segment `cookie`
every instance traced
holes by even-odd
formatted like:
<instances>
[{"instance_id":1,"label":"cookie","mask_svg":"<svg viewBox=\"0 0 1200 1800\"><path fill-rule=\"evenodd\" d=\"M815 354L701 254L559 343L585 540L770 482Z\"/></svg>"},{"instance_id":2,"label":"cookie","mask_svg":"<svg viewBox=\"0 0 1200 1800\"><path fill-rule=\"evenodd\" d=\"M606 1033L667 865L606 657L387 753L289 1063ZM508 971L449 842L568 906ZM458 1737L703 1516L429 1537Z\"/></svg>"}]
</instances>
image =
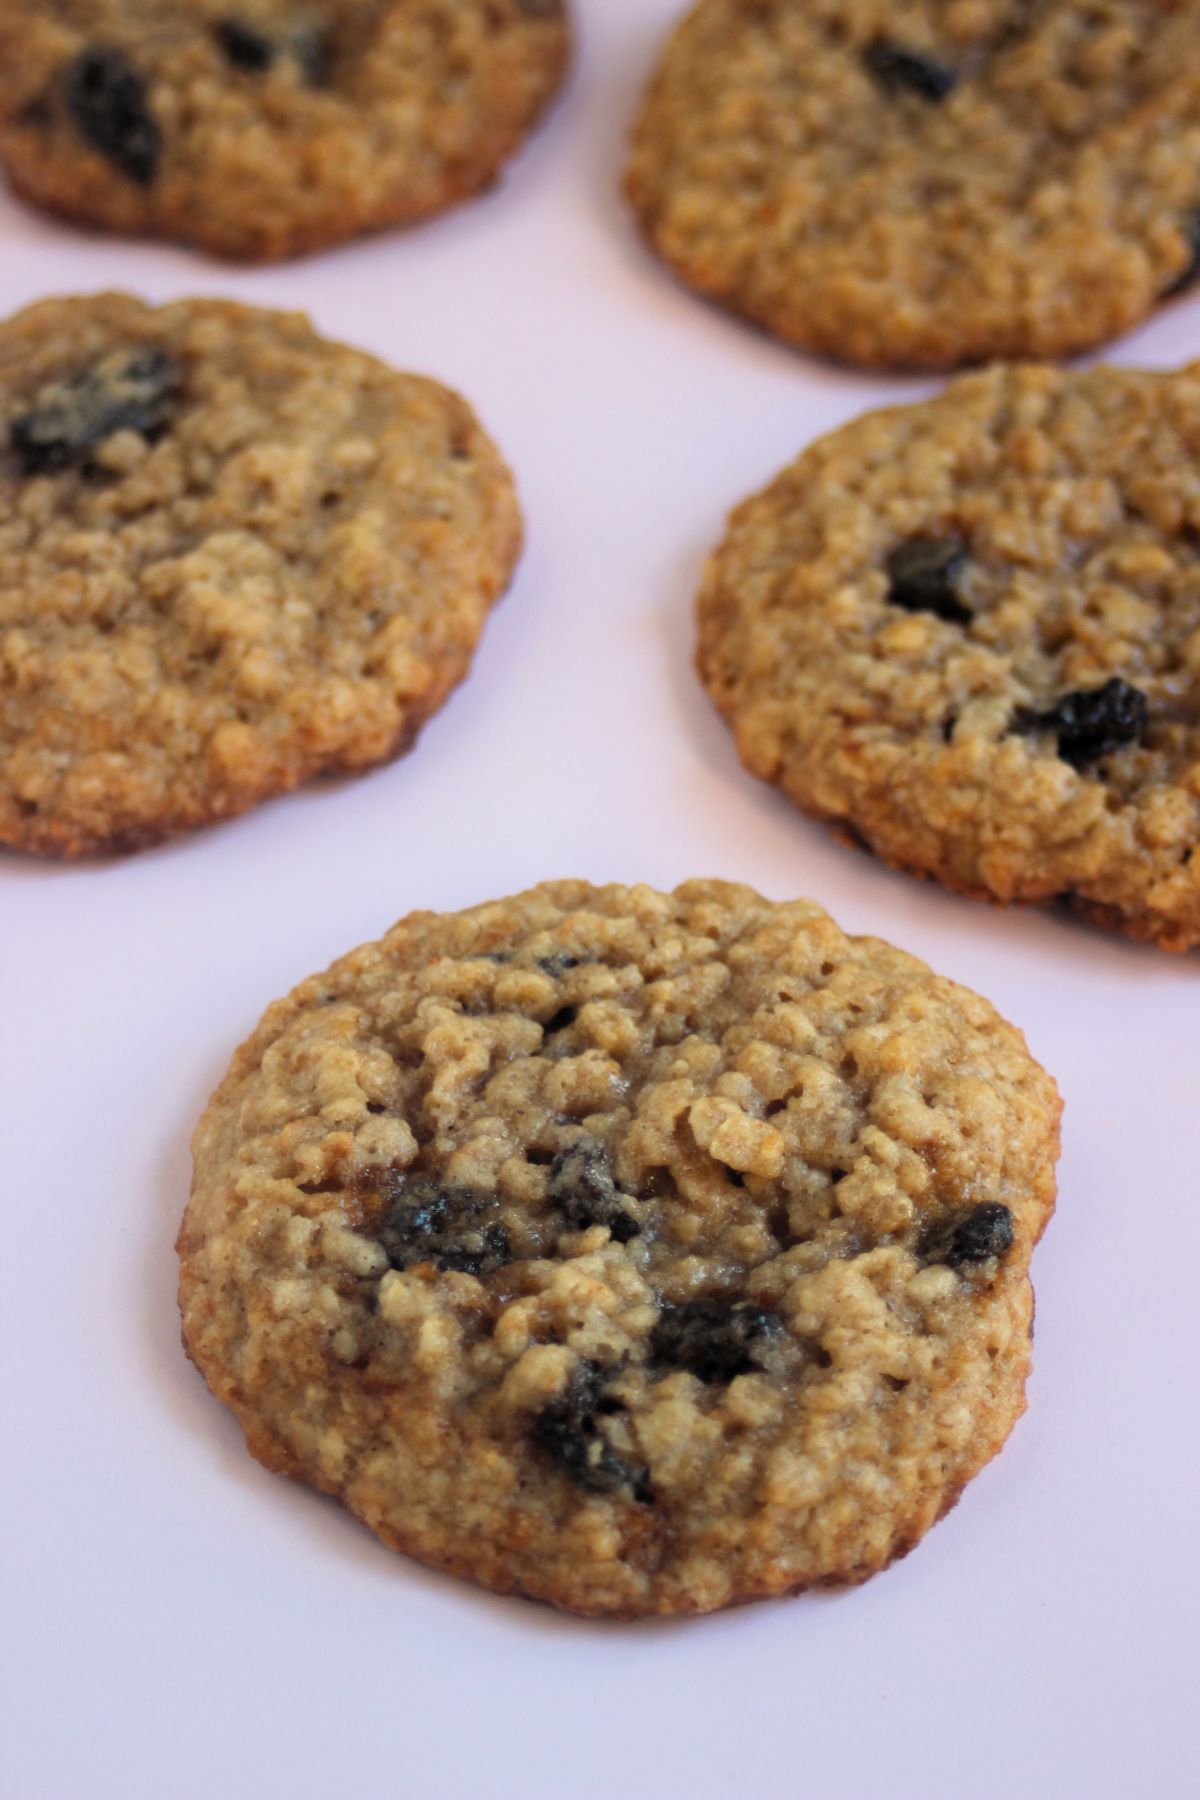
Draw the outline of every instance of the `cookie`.
<instances>
[{"instance_id":1,"label":"cookie","mask_svg":"<svg viewBox=\"0 0 1200 1800\"><path fill-rule=\"evenodd\" d=\"M194 1136L195 1182L179 1240L184 1343L216 1395L235 1410L257 1459L337 1497L390 1545L441 1569L587 1615L688 1614L826 1583L860 1581L912 1547L1002 1444L1023 1408L1032 1324L1029 1254L1053 1207L1059 1104L1053 1084L987 1003L877 939L850 939L813 903L772 904L745 887L693 880L672 894L564 880L458 914L416 913L273 1006L235 1058Z\"/></svg>"},{"instance_id":2,"label":"cookie","mask_svg":"<svg viewBox=\"0 0 1200 1800\"><path fill-rule=\"evenodd\" d=\"M532 127L562 82L569 50L563 0L248 0L8 0L0 22L0 154L16 191L39 205L106 229L192 243L226 257L260 260L284 257L433 214L489 185Z\"/></svg>"},{"instance_id":3,"label":"cookie","mask_svg":"<svg viewBox=\"0 0 1200 1800\"><path fill-rule=\"evenodd\" d=\"M1011 367L960 377L931 402L867 415L813 445L765 491L740 507L708 569L699 604L699 671L751 772L779 785L807 812L858 838L888 862L936 878L955 891L1009 902L1065 898L1095 921L1177 951L1200 942L1200 363L1176 374L1107 369L1063 375L1042 367Z\"/></svg>"},{"instance_id":4,"label":"cookie","mask_svg":"<svg viewBox=\"0 0 1200 1800\"><path fill-rule=\"evenodd\" d=\"M1200 10L1183 0L860 0L701 0L671 38L635 130L627 191L650 243L688 284L797 345L863 366L940 368L993 358L1055 357L1088 348L1128 328L1200 271Z\"/></svg>"},{"instance_id":5,"label":"cookie","mask_svg":"<svg viewBox=\"0 0 1200 1800\"><path fill-rule=\"evenodd\" d=\"M48 855L75 856L141 848L186 828L231 816L320 772L359 770L403 751L466 671L490 606L506 586L519 547L520 519L509 472L463 400L435 383L392 371L370 356L320 339L304 318L214 301L185 301L155 309L127 296L49 300L0 325L0 844Z\"/></svg>"}]
</instances>

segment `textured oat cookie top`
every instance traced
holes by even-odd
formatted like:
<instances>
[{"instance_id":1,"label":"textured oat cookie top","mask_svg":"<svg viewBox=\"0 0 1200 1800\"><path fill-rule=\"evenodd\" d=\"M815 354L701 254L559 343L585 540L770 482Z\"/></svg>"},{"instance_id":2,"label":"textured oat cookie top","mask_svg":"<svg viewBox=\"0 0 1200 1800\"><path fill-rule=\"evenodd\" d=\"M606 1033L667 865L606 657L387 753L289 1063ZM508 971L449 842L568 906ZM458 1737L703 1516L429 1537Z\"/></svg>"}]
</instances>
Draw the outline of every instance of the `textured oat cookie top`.
<instances>
[{"instance_id":1,"label":"textured oat cookie top","mask_svg":"<svg viewBox=\"0 0 1200 1800\"><path fill-rule=\"evenodd\" d=\"M701 0L669 42L636 131L627 189L650 240L687 282L798 344L865 365L943 367L992 357L1055 356L1101 342L1131 325L1195 268L1200 239L1200 9L1195 0L820 0Z\"/></svg>"},{"instance_id":2,"label":"textured oat cookie top","mask_svg":"<svg viewBox=\"0 0 1200 1800\"><path fill-rule=\"evenodd\" d=\"M699 668L751 771L782 786L806 811L851 828L885 859L1001 901L1065 897L1098 921L1177 950L1200 941L1200 364L1171 375L1102 368L1082 375L1015 367L960 378L932 402L868 415L810 447L773 485L738 509L708 572L699 607Z\"/></svg>"},{"instance_id":3,"label":"textured oat cookie top","mask_svg":"<svg viewBox=\"0 0 1200 1800\"><path fill-rule=\"evenodd\" d=\"M46 301L0 326L0 843L46 854L75 855L140 847L187 827L234 814L321 771L358 769L404 749L466 670L490 606L509 580L521 529L510 475L465 403L449 390L317 337L304 318L203 300L152 309L127 296Z\"/></svg>"},{"instance_id":4,"label":"textured oat cookie top","mask_svg":"<svg viewBox=\"0 0 1200 1800\"><path fill-rule=\"evenodd\" d=\"M259 1459L337 1495L388 1542L434 1565L585 1613L697 1612L830 1580L861 1580L913 1544L1003 1441L1023 1406L1031 1314L1028 1257L1052 1207L1059 1104L1053 1085L990 1005L876 939L849 939L812 903L772 904L745 888L697 880L671 894L562 881L457 915L416 914L272 1007L233 1063L195 1135L195 1184L180 1238L185 1343L216 1394L234 1408Z\"/></svg>"},{"instance_id":5,"label":"textured oat cookie top","mask_svg":"<svg viewBox=\"0 0 1200 1800\"><path fill-rule=\"evenodd\" d=\"M562 80L569 37L562 0L219 0L5 0L0 13L0 153L18 190L36 202L109 229L178 238L233 257L274 258L325 245L370 229L427 216L489 183L532 126Z\"/></svg>"}]
</instances>

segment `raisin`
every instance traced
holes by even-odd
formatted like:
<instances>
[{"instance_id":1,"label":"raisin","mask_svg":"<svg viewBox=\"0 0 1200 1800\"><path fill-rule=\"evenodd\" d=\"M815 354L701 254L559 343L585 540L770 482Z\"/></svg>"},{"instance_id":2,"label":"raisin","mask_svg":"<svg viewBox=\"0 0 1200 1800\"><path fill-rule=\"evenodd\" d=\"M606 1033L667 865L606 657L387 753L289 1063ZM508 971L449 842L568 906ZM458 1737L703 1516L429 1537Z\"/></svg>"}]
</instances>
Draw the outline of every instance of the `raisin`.
<instances>
[{"instance_id":1,"label":"raisin","mask_svg":"<svg viewBox=\"0 0 1200 1800\"><path fill-rule=\"evenodd\" d=\"M959 597L959 586L968 561L968 552L962 540L956 537L917 536L897 546L888 556L886 566L890 586L887 598L890 603L910 612L929 611L948 623L969 624L974 616Z\"/></svg>"},{"instance_id":2,"label":"raisin","mask_svg":"<svg viewBox=\"0 0 1200 1800\"><path fill-rule=\"evenodd\" d=\"M604 1147L590 1140L584 1140L559 1152L552 1162L548 1194L552 1204L572 1226L581 1231L595 1225L607 1226L615 1242L625 1243L641 1234L641 1226L628 1210L617 1187L610 1159Z\"/></svg>"},{"instance_id":3,"label":"raisin","mask_svg":"<svg viewBox=\"0 0 1200 1800\"><path fill-rule=\"evenodd\" d=\"M1012 730L1023 735L1043 730L1056 734L1058 757L1078 769L1144 737L1149 719L1147 698L1139 689L1115 676L1098 688L1070 692L1045 711L1022 709L1013 717Z\"/></svg>"},{"instance_id":4,"label":"raisin","mask_svg":"<svg viewBox=\"0 0 1200 1800\"><path fill-rule=\"evenodd\" d=\"M559 980L568 971L580 965L583 959L564 952L557 952L551 955L538 960L538 967L552 979Z\"/></svg>"},{"instance_id":5,"label":"raisin","mask_svg":"<svg viewBox=\"0 0 1200 1800\"><path fill-rule=\"evenodd\" d=\"M213 28L215 38L228 59L235 67L251 72L262 72L268 69L275 59L276 51L274 44L259 31L235 18L227 18L217 22Z\"/></svg>"},{"instance_id":6,"label":"raisin","mask_svg":"<svg viewBox=\"0 0 1200 1800\"><path fill-rule=\"evenodd\" d=\"M328 33L307 25L297 26L273 40L256 27L234 17L227 17L216 24L213 29L216 41L232 65L249 73L262 73L270 69L279 57L290 57L298 66L306 82L313 87L323 85L328 81L332 59L332 46Z\"/></svg>"},{"instance_id":7,"label":"raisin","mask_svg":"<svg viewBox=\"0 0 1200 1800\"><path fill-rule=\"evenodd\" d=\"M599 1493L626 1493L642 1504L652 1499L644 1471L637 1470L616 1453L601 1432L596 1420L602 1412L620 1410L602 1397L608 1374L600 1365L588 1361L576 1368L563 1394L542 1410L533 1421L531 1436L538 1448L549 1454L578 1484Z\"/></svg>"},{"instance_id":8,"label":"raisin","mask_svg":"<svg viewBox=\"0 0 1200 1800\"><path fill-rule=\"evenodd\" d=\"M1196 209L1187 215L1180 224L1180 232L1188 253L1187 260L1179 274L1162 291L1162 298L1171 297L1181 293L1192 287L1200 276L1200 209Z\"/></svg>"},{"instance_id":9,"label":"raisin","mask_svg":"<svg viewBox=\"0 0 1200 1800\"><path fill-rule=\"evenodd\" d=\"M494 1216L498 1205L497 1195L463 1188L445 1188L429 1177L406 1178L403 1172L393 1172L384 1184L385 1214L376 1235L393 1268L401 1270L423 1262L433 1262L439 1269L478 1275L490 1273L511 1261L507 1230Z\"/></svg>"},{"instance_id":10,"label":"raisin","mask_svg":"<svg viewBox=\"0 0 1200 1800\"><path fill-rule=\"evenodd\" d=\"M10 443L26 474L60 470L85 459L90 449L120 430L133 430L152 440L163 431L168 421L171 401L181 379L177 365L160 348L113 351L71 378L46 385L35 397L32 409L12 421Z\"/></svg>"},{"instance_id":11,"label":"raisin","mask_svg":"<svg viewBox=\"0 0 1200 1800\"><path fill-rule=\"evenodd\" d=\"M979 1205L941 1225L932 1228L921 1241L920 1252L924 1262L958 1268L1003 1255L1013 1246L1014 1234L1011 1212L1004 1204L992 1202Z\"/></svg>"},{"instance_id":12,"label":"raisin","mask_svg":"<svg viewBox=\"0 0 1200 1800\"><path fill-rule=\"evenodd\" d=\"M885 38L878 38L865 50L863 60L868 71L882 86L891 91L912 93L926 100L939 102L947 97L958 83L958 72L926 54L907 48Z\"/></svg>"},{"instance_id":13,"label":"raisin","mask_svg":"<svg viewBox=\"0 0 1200 1800\"><path fill-rule=\"evenodd\" d=\"M650 1337L651 1354L657 1362L690 1372L706 1383L725 1383L758 1367L752 1351L757 1342L781 1329L777 1314L747 1302L731 1305L721 1300L700 1298L675 1306L664 1307Z\"/></svg>"},{"instance_id":14,"label":"raisin","mask_svg":"<svg viewBox=\"0 0 1200 1800\"><path fill-rule=\"evenodd\" d=\"M161 148L161 132L149 108L147 85L123 54L112 49L94 48L82 52L68 67L66 78L66 102L81 133L88 143L130 180L141 186L152 185L157 172Z\"/></svg>"}]
</instances>

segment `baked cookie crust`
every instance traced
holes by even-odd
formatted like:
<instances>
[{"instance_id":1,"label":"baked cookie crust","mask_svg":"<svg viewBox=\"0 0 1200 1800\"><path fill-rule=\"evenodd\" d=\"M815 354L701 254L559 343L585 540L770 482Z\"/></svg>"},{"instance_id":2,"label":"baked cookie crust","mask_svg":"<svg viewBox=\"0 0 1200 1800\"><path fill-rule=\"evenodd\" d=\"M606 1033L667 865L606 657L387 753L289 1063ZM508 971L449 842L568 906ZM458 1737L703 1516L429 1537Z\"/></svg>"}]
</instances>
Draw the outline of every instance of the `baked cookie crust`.
<instances>
[{"instance_id":1,"label":"baked cookie crust","mask_svg":"<svg viewBox=\"0 0 1200 1800\"><path fill-rule=\"evenodd\" d=\"M110 231L175 239L235 259L272 260L328 246L363 233L425 218L490 185L537 121L564 80L570 35L561 0L232 0L8 0L0 20L0 154L15 190L40 206Z\"/></svg>"},{"instance_id":2,"label":"baked cookie crust","mask_svg":"<svg viewBox=\"0 0 1200 1800\"><path fill-rule=\"evenodd\" d=\"M1175 374L1103 368L1080 374L1017 366L961 377L930 402L870 414L810 446L771 486L738 509L709 567L699 601L698 670L752 772L780 786L807 812L864 842L885 860L965 893L1007 902L1063 898L1099 923L1176 951L1200 944L1200 492L1200 364Z\"/></svg>"},{"instance_id":3,"label":"baked cookie crust","mask_svg":"<svg viewBox=\"0 0 1200 1800\"><path fill-rule=\"evenodd\" d=\"M1042 0L701 0L670 38L636 125L625 186L649 242L687 284L798 346L866 367L946 368L989 359L1059 357L1099 344L1127 329L1198 269L1200 245L1200 10L1189 0Z\"/></svg>"},{"instance_id":4,"label":"baked cookie crust","mask_svg":"<svg viewBox=\"0 0 1200 1800\"><path fill-rule=\"evenodd\" d=\"M0 844L53 857L135 850L192 827L234 815L319 773L360 770L403 751L467 671L490 607L508 584L522 532L511 475L464 401L447 389L317 336L305 318L204 299L153 308L125 295L44 301L0 326Z\"/></svg>"},{"instance_id":5,"label":"baked cookie crust","mask_svg":"<svg viewBox=\"0 0 1200 1800\"><path fill-rule=\"evenodd\" d=\"M215 1394L236 1412L255 1457L338 1498L389 1544L438 1568L587 1615L685 1614L872 1574L914 1545L1004 1441L1024 1405L1032 1315L1028 1257L1052 1210L1060 1102L1021 1038L987 1003L877 939L850 939L813 903L772 904L743 886L694 880L672 894L563 880L457 914L416 913L273 1006L235 1058L194 1136L195 1182L179 1240L184 1343Z\"/></svg>"}]
</instances>

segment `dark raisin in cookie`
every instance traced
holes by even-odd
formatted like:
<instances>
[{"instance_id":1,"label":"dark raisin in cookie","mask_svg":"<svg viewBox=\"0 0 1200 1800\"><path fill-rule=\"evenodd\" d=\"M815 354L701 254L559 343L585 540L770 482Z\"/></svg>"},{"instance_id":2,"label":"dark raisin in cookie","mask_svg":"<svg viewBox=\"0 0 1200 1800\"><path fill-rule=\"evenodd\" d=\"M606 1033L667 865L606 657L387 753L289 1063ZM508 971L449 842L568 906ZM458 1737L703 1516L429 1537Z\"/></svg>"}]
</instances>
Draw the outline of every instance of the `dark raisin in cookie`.
<instances>
[{"instance_id":1,"label":"dark raisin in cookie","mask_svg":"<svg viewBox=\"0 0 1200 1800\"><path fill-rule=\"evenodd\" d=\"M697 880L671 894L562 881L455 915L416 914L275 1005L237 1056L195 1134L195 1183L179 1239L184 1342L216 1395L235 1409L257 1458L338 1497L389 1544L444 1570L585 1614L685 1614L871 1574L916 1543L1000 1446L1023 1408L1031 1329L1030 1253L1053 1208L1059 1105L1053 1084L990 1005L878 940L848 938L812 903L771 904L746 888ZM562 1008L575 1015L569 1032L547 1029Z\"/></svg>"},{"instance_id":2,"label":"dark raisin in cookie","mask_svg":"<svg viewBox=\"0 0 1200 1800\"><path fill-rule=\"evenodd\" d=\"M424 218L491 184L561 85L569 50L564 0L221 0L6 0L0 11L0 156L17 191L36 203L104 229L184 240L230 258L271 259L319 248L377 228Z\"/></svg>"},{"instance_id":3,"label":"dark raisin in cookie","mask_svg":"<svg viewBox=\"0 0 1200 1800\"><path fill-rule=\"evenodd\" d=\"M653 80L634 137L626 189L650 243L688 284L800 346L870 367L944 367L1002 357L1058 357L1112 338L1194 280L1200 260L1200 8L1154 0L1039 0L907 0L901 8L874 0L700 0L672 36Z\"/></svg>"},{"instance_id":4,"label":"dark raisin in cookie","mask_svg":"<svg viewBox=\"0 0 1200 1800\"><path fill-rule=\"evenodd\" d=\"M894 864L936 877L952 889L1005 901L1066 899L1099 923L1178 951L1200 943L1200 513L1193 475L1200 446L1200 366L1165 375L1108 369L1062 375L1043 368L1007 368L961 378L930 403L868 415L810 447L770 488L741 507L710 567L699 604L700 675L733 729L745 765Z\"/></svg>"},{"instance_id":5,"label":"dark raisin in cookie","mask_svg":"<svg viewBox=\"0 0 1200 1800\"><path fill-rule=\"evenodd\" d=\"M126 347L96 358L59 381L50 382L35 394L29 410L11 419L8 446L15 457L21 474L29 476L87 464L90 453L121 431L130 432L151 444L169 427L172 397L182 378L179 366L167 352L157 347L134 349Z\"/></svg>"},{"instance_id":6,"label":"dark raisin in cookie","mask_svg":"<svg viewBox=\"0 0 1200 1800\"><path fill-rule=\"evenodd\" d=\"M161 139L160 129L151 111L146 81L122 52L98 46L81 52L66 68L62 85L62 101L80 138L131 183L144 188L153 184L158 174Z\"/></svg>"}]
</instances>

